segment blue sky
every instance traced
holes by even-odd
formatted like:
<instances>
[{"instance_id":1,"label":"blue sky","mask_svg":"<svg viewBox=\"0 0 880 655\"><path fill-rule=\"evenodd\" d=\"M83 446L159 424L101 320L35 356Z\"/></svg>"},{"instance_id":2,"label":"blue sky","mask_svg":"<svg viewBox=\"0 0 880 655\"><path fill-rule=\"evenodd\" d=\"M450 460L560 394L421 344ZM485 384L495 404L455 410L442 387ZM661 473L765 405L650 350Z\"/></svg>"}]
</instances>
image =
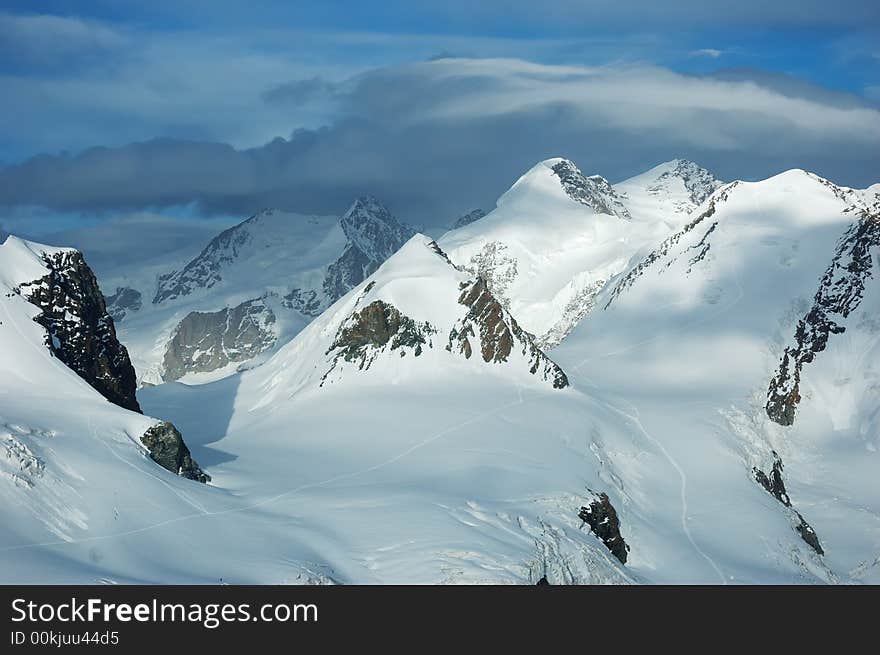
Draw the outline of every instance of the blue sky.
<instances>
[{"instance_id":1,"label":"blue sky","mask_svg":"<svg viewBox=\"0 0 880 655\"><path fill-rule=\"evenodd\" d=\"M0 9L0 82L4 89L0 120L0 197L5 225L38 227L63 218L95 222L141 210L191 216L235 216L271 203L308 211L341 211L354 193L373 192L415 222L438 222L453 213L489 203L532 161L559 154L572 157L587 171L618 179L679 155L697 159L724 177L761 177L789 167L809 168L847 185L863 186L880 178L877 154L880 89L880 3L864 1L692 2L557 0L550 5L517 0L478 2L232 2L221 0L51 2L6 0Z\"/></svg>"}]
</instances>

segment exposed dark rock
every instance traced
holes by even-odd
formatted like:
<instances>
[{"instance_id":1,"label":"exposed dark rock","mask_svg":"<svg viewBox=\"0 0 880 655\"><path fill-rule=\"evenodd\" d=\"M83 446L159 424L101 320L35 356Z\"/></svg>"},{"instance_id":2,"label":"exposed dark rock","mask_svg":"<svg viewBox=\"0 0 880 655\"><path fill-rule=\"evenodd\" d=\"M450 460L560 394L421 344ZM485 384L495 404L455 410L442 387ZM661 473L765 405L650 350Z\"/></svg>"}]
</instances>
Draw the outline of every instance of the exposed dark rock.
<instances>
[{"instance_id":1,"label":"exposed dark rock","mask_svg":"<svg viewBox=\"0 0 880 655\"><path fill-rule=\"evenodd\" d=\"M158 464L176 475L203 483L210 481L211 477L202 471L191 455L179 432L172 423L163 421L148 429L141 438L141 441L148 450L152 459Z\"/></svg>"},{"instance_id":2,"label":"exposed dark rock","mask_svg":"<svg viewBox=\"0 0 880 655\"><path fill-rule=\"evenodd\" d=\"M133 411L141 412L136 396L136 376L126 348L118 341L113 320L106 310L105 301L94 275L79 252L70 250L43 256L44 263L50 270L49 274L33 282L20 285L16 291L41 310L35 321L47 330L46 344L51 352L112 403Z\"/></svg>"},{"instance_id":3,"label":"exposed dark rock","mask_svg":"<svg viewBox=\"0 0 880 655\"><path fill-rule=\"evenodd\" d=\"M215 312L191 312L180 322L167 346L163 361L164 379L168 381L176 380L190 372L211 372L232 363L247 361L274 345L276 337L274 329L275 315L262 299L253 299L232 308L225 308Z\"/></svg>"},{"instance_id":4,"label":"exposed dark rock","mask_svg":"<svg viewBox=\"0 0 880 655\"><path fill-rule=\"evenodd\" d=\"M484 217L487 213L483 210L478 208L471 211L457 218L452 225L451 229L457 229L470 224Z\"/></svg>"},{"instance_id":5,"label":"exposed dark rock","mask_svg":"<svg viewBox=\"0 0 880 655\"><path fill-rule=\"evenodd\" d=\"M795 528L805 542L819 555L824 555L824 551L813 528L808 524L800 513L796 512L799 523Z\"/></svg>"},{"instance_id":6,"label":"exposed dark rock","mask_svg":"<svg viewBox=\"0 0 880 655\"><path fill-rule=\"evenodd\" d=\"M803 540L820 555L824 554L816 533L799 512L794 509L786 490L783 478L783 462L776 452L772 452L774 460L769 476L757 467L753 467L753 472L756 480L766 491L772 495L782 504L793 511L797 521L796 530Z\"/></svg>"},{"instance_id":7,"label":"exposed dark rock","mask_svg":"<svg viewBox=\"0 0 880 655\"><path fill-rule=\"evenodd\" d=\"M581 507L578 516L605 545L612 554L622 563L626 563L629 547L620 533L618 516L606 493L602 492L598 494L589 505Z\"/></svg>"},{"instance_id":8,"label":"exposed dark rock","mask_svg":"<svg viewBox=\"0 0 880 655\"><path fill-rule=\"evenodd\" d=\"M397 251L415 232L411 227L399 221L373 196L364 196L357 199L341 219L340 224L347 238L348 242L343 253L329 268L322 286L330 304L334 302L369 276L389 257Z\"/></svg>"},{"instance_id":9,"label":"exposed dark rock","mask_svg":"<svg viewBox=\"0 0 880 655\"><path fill-rule=\"evenodd\" d=\"M550 584L547 579L545 574L537 581L535 586L550 586Z\"/></svg>"},{"instance_id":10,"label":"exposed dark rock","mask_svg":"<svg viewBox=\"0 0 880 655\"><path fill-rule=\"evenodd\" d=\"M693 266L704 259L708 253L711 247L710 236L717 227L718 223L716 220L712 224L703 235L698 243L689 247L689 250L695 250L699 251L689 260L689 267L694 267ZM690 268L687 270L690 272Z\"/></svg>"},{"instance_id":11,"label":"exposed dark rock","mask_svg":"<svg viewBox=\"0 0 880 655\"><path fill-rule=\"evenodd\" d=\"M786 491L782 475L783 469L783 465L781 460L774 451L774 460L771 471L769 476L756 467L752 467L757 482L780 502L787 507L791 507L791 503Z\"/></svg>"},{"instance_id":12,"label":"exposed dark rock","mask_svg":"<svg viewBox=\"0 0 880 655\"><path fill-rule=\"evenodd\" d=\"M844 319L860 305L867 280L872 277L872 260L871 249L880 247L880 215L862 212L860 219L850 226L838 243L832 262L824 274L809 311L797 324L794 337L795 344L785 348L777 373L770 381L765 409L769 418L780 425L789 426L794 423L796 407L800 400L800 378L804 365L813 361L816 355L826 349L830 335L843 333L846 328L835 319Z\"/></svg>"},{"instance_id":13,"label":"exposed dark rock","mask_svg":"<svg viewBox=\"0 0 880 655\"><path fill-rule=\"evenodd\" d=\"M376 270L381 262L373 261L355 245L349 244L339 258L329 266L322 285L324 293L331 304L344 295Z\"/></svg>"},{"instance_id":14,"label":"exposed dark rock","mask_svg":"<svg viewBox=\"0 0 880 655\"><path fill-rule=\"evenodd\" d=\"M428 247L436 254L440 257L448 264L454 268L460 270L458 266L453 263L445 251L444 252L437 242L432 240L428 243Z\"/></svg>"},{"instance_id":15,"label":"exposed dark rock","mask_svg":"<svg viewBox=\"0 0 880 655\"><path fill-rule=\"evenodd\" d=\"M117 287L116 291L110 296L105 299L107 311L117 324L124 319L128 312L138 311L142 306L142 294L138 291L132 288L126 287Z\"/></svg>"},{"instance_id":16,"label":"exposed dark rock","mask_svg":"<svg viewBox=\"0 0 880 655\"><path fill-rule=\"evenodd\" d=\"M627 219L631 218L630 214L609 182L600 176L585 177L573 162L566 160L562 160L552 167L552 172L559 177L563 188L567 195L576 201L590 207L596 212L613 215Z\"/></svg>"},{"instance_id":17,"label":"exposed dark rock","mask_svg":"<svg viewBox=\"0 0 880 655\"><path fill-rule=\"evenodd\" d=\"M516 321L504 308L489 290L486 281L479 277L474 283L464 285L458 301L469 309L464 318L457 322L450 333L447 349L456 351L468 358L474 353L470 338L478 339L481 356L485 362L506 362L514 348L518 348L524 356L528 359L531 373L539 375L544 380L551 381L554 388L563 388L569 385L567 377L560 367L547 357L535 344L532 336L520 328Z\"/></svg>"},{"instance_id":18,"label":"exposed dark rock","mask_svg":"<svg viewBox=\"0 0 880 655\"><path fill-rule=\"evenodd\" d=\"M422 346L428 344L431 335L437 330L427 322L418 323L402 313L394 306L381 300L376 300L350 316L340 327L334 340L326 354L336 351L332 367L322 379L323 381L341 358L349 362L357 362L360 370L368 369L378 353L384 350L386 346L392 350L401 349L401 357L405 354L407 348L412 349L414 356L418 357L422 352Z\"/></svg>"}]
</instances>

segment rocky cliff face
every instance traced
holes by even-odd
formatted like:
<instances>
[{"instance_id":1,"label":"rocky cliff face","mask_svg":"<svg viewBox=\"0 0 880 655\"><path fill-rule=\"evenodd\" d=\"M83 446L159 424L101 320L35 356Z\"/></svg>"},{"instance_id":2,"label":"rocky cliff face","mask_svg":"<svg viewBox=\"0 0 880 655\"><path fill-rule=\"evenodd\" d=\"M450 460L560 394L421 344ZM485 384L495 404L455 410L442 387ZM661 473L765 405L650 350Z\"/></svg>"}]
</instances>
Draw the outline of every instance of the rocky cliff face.
<instances>
[{"instance_id":1,"label":"rocky cliff face","mask_svg":"<svg viewBox=\"0 0 880 655\"><path fill-rule=\"evenodd\" d=\"M141 442L148 450L152 459L158 464L176 475L203 483L210 481L211 477L202 471L191 455L179 432L173 424L163 421L147 430L141 438Z\"/></svg>"},{"instance_id":2,"label":"rocky cliff face","mask_svg":"<svg viewBox=\"0 0 880 655\"><path fill-rule=\"evenodd\" d=\"M824 350L831 335L843 333L846 328L840 321L847 318L860 304L867 280L873 276L871 248L880 248L880 214L862 212L861 217L850 226L838 243L834 257L822 278L810 309L798 322L794 336L794 344L786 347L776 374L770 381L765 409L769 418L780 425L788 426L794 424L796 407L800 400L800 379L804 365L812 362L816 355Z\"/></svg>"},{"instance_id":3,"label":"rocky cliff face","mask_svg":"<svg viewBox=\"0 0 880 655\"><path fill-rule=\"evenodd\" d=\"M100 291L94 275L79 252L70 250L42 256L50 273L43 278L18 286L16 291L42 311L35 319L47 331L47 346L51 352L111 402L132 411L141 412L136 396L136 376L126 348L118 341L113 320L107 311L104 298Z\"/></svg>"},{"instance_id":4,"label":"rocky cliff face","mask_svg":"<svg viewBox=\"0 0 880 655\"><path fill-rule=\"evenodd\" d=\"M329 266L323 285L323 289L330 305L376 270L380 264L393 254L415 233L413 229L397 220L377 199L371 196L364 196L357 199L341 219L340 223L348 241L345 250L337 260Z\"/></svg>"},{"instance_id":5,"label":"rocky cliff face","mask_svg":"<svg viewBox=\"0 0 880 655\"><path fill-rule=\"evenodd\" d=\"M562 160L551 168L558 177L567 195L577 202L588 206L598 213L610 214L626 219L631 219L630 214L620 198L608 181L600 176L585 177L573 162L566 160Z\"/></svg>"},{"instance_id":6,"label":"rocky cliff face","mask_svg":"<svg viewBox=\"0 0 880 655\"><path fill-rule=\"evenodd\" d=\"M490 291L485 280L479 277L474 283L464 285L458 302L469 309L465 316L457 322L450 332L447 348L470 358L476 347L485 362L506 362L516 348L529 362L530 372L560 389L569 385L564 372L535 345L533 337L523 330Z\"/></svg>"},{"instance_id":7,"label":"rocky cliff face","mask_svg":"<svg viewBox=\"0 0 880 655\"><path fill-rule=\"evenodd\" d=\"M233 308L225 308L216 312L191 312L180 322L166 347L163 363L165 380L170 381L179 379L187 373L208 372L221 368L231 363L247 361L274 345L276 337L274 328L275 315L262 299L254 299L243 303Z\"/></svg>"},{"instance_id":8,"label":"rocky cliff face","mask_svg":"<svg viewBox=\"0 0 880 655\"><path fill-rule=\"evenodd\" d=\"M783 478L783 471L784 467L781 459L776 452L772 452L773 462L769 475L756 467L753 468L755 479L766 491L772 495L783 505L792 511L795 529L804 541L819 555L823 555L824 551L820 544L817 534L798 511L794 509L786 490Z\"/></svg>"},{"instance_id":9,"label":"rocky cliff face","mask_svg":"<svg viewBox=\"0 0 880 655\"><path fill-rule=\"evenodd\" d=\"M621 563L626 564L629 548L620 532L620 525L618 515L605 492L597 494L593 501L588 505L581 507L578 516L605 545L608 549Z\"/></svg>"}]
</instances>

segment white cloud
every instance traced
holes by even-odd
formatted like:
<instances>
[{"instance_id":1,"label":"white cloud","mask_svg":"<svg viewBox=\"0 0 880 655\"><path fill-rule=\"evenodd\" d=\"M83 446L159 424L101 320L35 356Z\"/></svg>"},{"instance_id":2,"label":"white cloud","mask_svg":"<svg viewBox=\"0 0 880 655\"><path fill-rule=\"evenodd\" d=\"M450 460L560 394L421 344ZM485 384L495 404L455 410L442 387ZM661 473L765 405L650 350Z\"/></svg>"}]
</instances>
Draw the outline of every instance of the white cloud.
<instances>
[{"instance_id":1,"label":"white cloud","mask_svg":"<svg viewBox=\"0 0 880 655\"><path fill-rule=\"evenodd\" d=\"M717 59L722 56L723 52L722 50L710 48L703 48L691 52L691 56L703 56L708 57L713 59Z\"/></svg>"},{"instance_id":2,"label":"white cloud","mask_svg":"<svg viewBox=\"0 0 880 655\"><path fill-rule=\"evenodd\" d=\"M109 25L96 21L88 21L77 18L52 15L21 15L0 13L0 50L4 56L27 59L40 63L45 63L62 58L122 47L127 43L126 36L119 30Z\"/></svg>"}]
</instances>

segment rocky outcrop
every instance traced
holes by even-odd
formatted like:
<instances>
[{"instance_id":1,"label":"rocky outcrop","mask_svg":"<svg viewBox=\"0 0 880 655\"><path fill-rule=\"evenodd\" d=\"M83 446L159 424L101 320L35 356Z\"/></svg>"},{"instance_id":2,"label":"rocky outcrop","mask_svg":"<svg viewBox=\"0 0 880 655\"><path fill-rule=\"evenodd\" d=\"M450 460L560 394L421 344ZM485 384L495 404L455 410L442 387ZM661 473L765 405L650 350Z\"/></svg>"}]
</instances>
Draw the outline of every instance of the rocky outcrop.
<instances>
[{"instance_id":1,"label":"rocky outcrop","mask_svg":"<svg viewBox=\"0 0 880 655\"><path fill-rule=\"evenodd\" d=\"M791 506L790 500L787 494L782 476L783 467L781 459L774 453L774 461L769 475L756 467L752 467L757 482L780 502L787 507Z\"/></svg>"},{"instance_id":2,"label":"rocky outcrop","mask_svg":"<svg viewBox=\"0 0 880 655\"><path fill-rule=\"evenodd\" d=\"M212 478L200 469L183 440L180 433L173 424L163 421L148 429L141 438L141 442L149 451L151 459L167 470L182 477L202 483L207 483Z\"/></svg>"},{"instance_id":3,"label":"rocky outcrop","mask_svg":"<svg viewBox=\"0 0 880 655\"><path fill-rule=\"evenodd\" d=\"M247 361L274 345L276 339L275 324L275 315L262 299L253 299L232 308L225 308L215 312L191 312L179 323L167 345L163 360L164 380L169 381L176 380L188 373L210 372L221 368L231 363Z\"/></svg>"},{"instance_id":4,"label":"rocky outcrop","mask_svg":"<svg viewBox=\"0 0 880 655\"><path fill-rule=\"evenodd\" d=\"M872 248L880 248L880 214L862 213L860 219L850 226L838 243L832 262L823 275L809 311L796 325L793 345L786 347L776 374L770 381L765 408L769 418L780 425L789 426L794 423L796 407L800 400L800 382L803 366L813 361L818 353L824 351L831 335L843 333L846 328L840 321L847 318L860 304L868 278L872 277Z\"/></svg>"},{"instance_id":5,"label":"rocky outcrop","mask_svg":"<svg viewBox=\"0 0 880 655\"><path fill-rule=\"evenodd\" d=\"M457 229L470 224L486 216L486 212L484 210L477 208L457 218L452 224L451 229Z\"/></svg>"},{"instance_id":6,"label":"rocky outcrop","mask_svg":"<svg viewBox=\"0 0 880 655\"><path fill-rule=\"evenodd\" d=\"M552 167L552 172L559 177L562 187L566 194L574 200L591 208L596 212L618 216L619 218L630 219L631 215L623 203L620 197L606 179L600 176L585 177L573 162L562 159Z\"/></svg>"},{"instance_id":7,"label":"rocky outcrop","mask_svg":"<svg viewBox=\"0 0 880 655\"><path fill-rule=\"evenodd\" d=\"M532 336L523 330L489 290L486 281L482 278L462 286L459 303L468 308L466 315L455 324L449 335L447 350L457 352L467 358L471 357L476 347L485 362L506 362L515 348L528 360L530 373L552 383L552 387L560 389L568 386L567 377L560 367L547 357L535 344Z\"/></svg>"},{"instance_id":8,"label":"rocky outcrop","mask_svg":"<svg viewBox=\"0 0 880 655\"><path fill-rule=\"evenodd\" d=\"M16 291L42 311L34 320L46 329L46 345L53 354L111 402L132 411L141 412L136 396L136 376L127 351L117 338L113 320L107 311L104 298L93 273L79 252L70 249L42 255L44 262L50 273L42 278L19 286Z\"/></svg>"},{"instance_id":9,"label":"rocky outcrop","mask_svg":"<svg viewBox=\"0 0 880 655\"><path fill-rule=\"evenodd\" d=\"M415 233L412 228L396 219L374 196L363 196L356 200L339 221L347 239L347 244L341 256L329 266L322 286L330 305L375 271L384 261L398 250Z\"/></svg>"},{"instance_id":10,"label":"rocky outcrop","mask_svg":"<svg viewBox=\"0 0 880 655\"><path fill-rule=\"evenodd\" d=\"M621 563L626 564L629 548L620 532L620 525L618 516L606 493L602 492L596 495L589 505L582 506L578 514L579 518L583 521L582 525L588 524L591 530L605 545L608 549Z\"/></svg>"},{"instance_id":11,"label":"rocky outcrop","mask_svg":"<svg viewBox=\"0 0 880 655\"><path fill-rule=\"evenodd\" d=\"M334 354L332 367L322 378L322 383L341 359L350 362L357 362L359 370L368 369L377 356L387 348L392 351L399 350L402 358L409 348L416 357L422 354L422 347L430 344L430 337L438 331L427 322L418 323L402 313L394 306L381 300L375 300L350 316L339 328L335 338L326 354Z\"/></svg>"},{"instance_id":12,"label":"rocky outcrop","mask_svg":"<svg viewBox=\"0 0 880 655\"><path fill-rule=\"evenodd\" d=\"M138 291L129 287L117 287L116 291L110 296L105 298L105 302L107 311L113 319L115 323L121 322L129 312L134 312L140 310L142 306L142 294Z\"/></svg>"},{"instance_id":13,"label":"rocky outcrop","mask_svg":"<svg viewBox=\"0 0 880 655\"><path fill-rule=\"evenodd\" d=\"M783 479L783 462L776 452L772 453L774 460L769 475L756 467L752 467L755 479L766 491L772 495L783 505L792 511L795 519L795 529L804 541L819 555L823 555L824 551L820 544L817 534L800 513L794 509L787 493Z\"/></svg>"}]
</instances>

